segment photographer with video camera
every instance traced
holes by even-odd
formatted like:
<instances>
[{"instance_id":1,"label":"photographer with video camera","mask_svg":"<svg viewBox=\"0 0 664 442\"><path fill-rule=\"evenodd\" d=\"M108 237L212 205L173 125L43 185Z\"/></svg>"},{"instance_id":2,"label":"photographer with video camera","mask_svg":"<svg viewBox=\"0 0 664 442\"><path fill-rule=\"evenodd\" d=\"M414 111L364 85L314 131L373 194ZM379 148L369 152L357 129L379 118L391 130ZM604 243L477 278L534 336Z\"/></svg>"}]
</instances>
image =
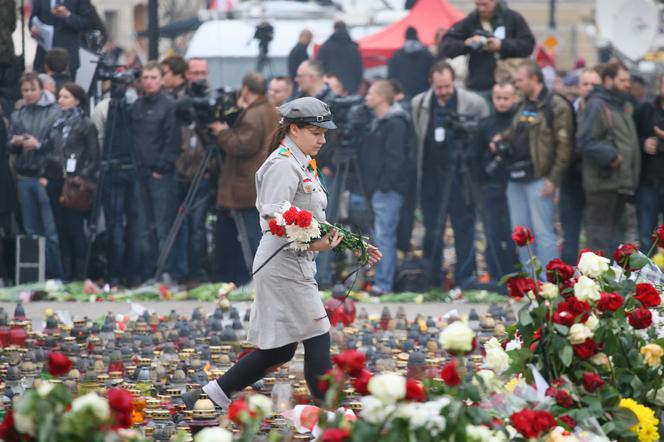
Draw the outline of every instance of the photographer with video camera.
<instances>
[{"instance_id":1,"label":"photographer with video camera","mask_svg":"<svg viewBox=\"0 0 664 442\"><path fill-rule=\"evenodd\" d=\"M573 150L574 130L572 108L565 99L546 88L541 68L531 59L520 64L516 72L516 85L524 97L510 128L506 131L496 136L490 146L493 153L502 156L506 163L509 174L509 181L507 187L507 197L512 226L524 226L530 229L537 239L534 249L534 253L543 265L558 257L557 239L554 227L555 217L555 195L570 162ZM529 261L528 250L520 247L519 252L521 262L525 267Z\"/></svg>"},{"instance_id":2,"label":"photographer with video camera","mask_svg":"<svg viewBox=\"0 0 664 442\"><path fill-rule=\"evenodd\" d=\"M517 12L507 7L497 0L475 0L476 9L463 19L452 26L444 36L439 52L439 58L454 58L461 55L469 54L468 67L468 76L466 80L466 87L470 90L477 92L490 101L491 89L495 83L495 71L500 59L530 56L535 46L535 39L525 19Z\"/></svg>"},{"instance_id":3,"label":"photographer with video camera","mask_svg":"<svg viewBox=\"0 0 664 442\"><path fill-rule=\"evenodd\" d=\"M139 181L139 212L141 227L141 244L143 251L143 277L148 279L154 276L158 256L164 248L177 209L175 169L175 163L180 151L180 130L175 118L175 103L163 89L163 73L161 65L155 61L151 61L142 66L141 81L144 95L137 99L130 111L132 121L131 128L134 160ZM164 269L165 273L172 273L172 255Z\"/></svg>"},{"instance_id":4,"label":"photographer with video camera","mask_svg":"<svg viewBox=\"0 0 664 442\"><path fill-rule=\"evenodd\" d=\"M463 165L467 167L473 150L463 143L471 140L454 139L458 136L468 136L467 131L457 128L460 115L478 118L486 117L489 113L488 105L479 95L454 85L455 72L451 65L444 61L439 61L432 67L429 77L431 88L413 98L411 102L414 127L417 138L417 180L424 225L426 230L424 242L424 256L431 264L431 284L435 287L440 287L440 271L442 264L442 238L443 232L440 228L440 220L446 220L449 215L454 230L456 259L455 280L458 285L471 279L475 265L474 235L475 227L475 209L474 204L463 182L460 172ZM441 193L445 191L444 182L451 177L451 184L455 197L450 198L446 208L442 208Z\"/></svg>"},{"instance_id":5,"label":"photographer with video camera","mask_svg":"<svg viewBox=\"0 0 664 442\"><path fill-rule=\"evenodd\" d=\"M250 72L243 77L238 100L244 108L231 128L226 122L215 121L209 124L209 129L217 138L218 144L224 155L223 164L218 184L217 204L218 208L217 229L216 260L219 268L216 276L220 280L241 285L249 281L251 263L258 247L261 236L258 211L255 206L256 202L255 173L267 156L270 143L279 119L279 115L276 109L265 96L266 86L265 78L259 72ZM251 257L245 257L247 245L250 249ZM237 256L244 256L245 260L239 260ZM245 240L248 244L240 243Z\"/></svg>"}]
</instances>

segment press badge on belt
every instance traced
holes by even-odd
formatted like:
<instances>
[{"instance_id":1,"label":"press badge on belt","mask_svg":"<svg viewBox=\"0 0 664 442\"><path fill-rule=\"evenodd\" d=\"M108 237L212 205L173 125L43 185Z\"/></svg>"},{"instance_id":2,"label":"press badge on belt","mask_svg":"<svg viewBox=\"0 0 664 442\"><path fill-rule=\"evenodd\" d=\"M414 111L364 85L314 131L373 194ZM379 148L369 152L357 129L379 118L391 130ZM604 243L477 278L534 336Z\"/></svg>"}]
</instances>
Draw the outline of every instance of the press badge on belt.
<instances>
[{"instance_id":1,"label":"press badge on belt","mask_svg":"<svg viewBox=\"0 0 664 442\"><path fill-rule=\"evenodd\" d=\"M311 193L313 190L313 183L311 179L309 178L304 178L303 181L303 189L305 193Z\"/></svg>"}]
</instances>

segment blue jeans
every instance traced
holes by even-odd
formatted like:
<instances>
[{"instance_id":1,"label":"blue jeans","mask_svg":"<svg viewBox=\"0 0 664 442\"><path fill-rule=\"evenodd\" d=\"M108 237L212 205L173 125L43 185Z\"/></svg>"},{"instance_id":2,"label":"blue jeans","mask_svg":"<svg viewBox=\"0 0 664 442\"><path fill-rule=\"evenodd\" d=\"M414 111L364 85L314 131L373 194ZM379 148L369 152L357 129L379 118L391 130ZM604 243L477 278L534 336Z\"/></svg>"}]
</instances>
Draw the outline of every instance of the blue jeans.
<instances>
[{"instance_id":1,"label":"blue jeans","mask_svg":"<svg viewBox=\"0 0 664 442\"><path fill-rule=\"evenodd\" d=\"M652 244L652 233L658 225L659 214L664 215L664 182L657 183L641 182L637 191L636 200L637 215L639 235L640 247L643 252L647 253Z\"/></svg>"},{"instance_id":2,"label":"blue jeans","mask_svg":"<svg viewBox=\"0 0 664 442\"><path fill-rule=\"evenodd\" d=\"M108 264L107 277L112 284L123 282L130 287L141 283L143 275L140 269L141 250L140 245L140 227L138 207L139 183L134 170L128 169L110 169L107 173L104 185L103 205L107 230Z\"/></svg>"},{"instance_id":3,"label":"blue jeans","mask_svg":"<svg viewBox=\"0 0 664 442\"><path fill-rule=\"evenodd\" d=\"M238 232L235 221L229 209L218 209L216 236L216 247L215 254L217 266L217 280L224 282L233 282L238 286L246 284L250 279L250 273L243 256L241 244L238 238ZM251 252L251 262L254 257L262 236L259 213L256 208L247 208L243 209L235 209L236 213L244 223L247 233L247 238Z\"/></svg>"},{"instance_id":4,"label":"blue jeans","mask_svg":"<svg viewBox=\"0 0 664 442\"><path fill-rule=\"evenodd\" d=\"M25 230L27 234L41 236L45 237L46 243L45 252L46 266L46 277L50 279L62 279L64 278L57 228L49 200L46 188L40 184L37 178L19 176L17 182L17 191Z\"/></svg>"},{"instance_id":5,"label":"blue jeans","mask_svg":"<svg viewBox=\"0 0 664 442\"><path fill-rule=\"evenodd\" d=\"M207 249L206 226L206 216L211 193L209 180L204 177L201 181L188 213L184 218L174 247L175 261L175 273L177 277L191 277L205 280L207 278L205 268ZM178 182L178 191L179 203L183 202L189 189L189 183Z\"/></svg>"},{"instance_id":6,"label":"blue jeans","mask_svg":"<svg viewBox=\"0 0 664 442\"><path fill-rule=\"evenodd\" d=\"M492 280L497 281L505 275L513 271L517 263L517 256L514 244L511 238L511 226L505 185L487 185L482 189L483 217L484 232L487 242L487 247L485 254L488 270Z\"/></svg>"},{"instance_id":7,"label":"blue jeans","mask_svg":"<svg viewBox=\"0 0 664 442\"><path fill-rule=\"evenodd\" d=\"M507 188L507 197L512 227L519 225L529 228L533 233L535 240L532 250L544 266L553 259L558 257L557 240L554 228L555 208L553 194L543 198L541 194L544 184L544 177L533 181L523 182L509 182ZM522 246L519 250L520 262L527 267L529 258L527 248Z\"/></svg>"},{"instance_id":8,"label":"blue jeans","mask_svg":"<svg viewBox=\"0 0 664 442\"><path fill-rule=\"evenodd\" d=\"M400 210L404 200L403 196L397 192L391 191L387 192L377 191L371 196L371 201L374 218L374 239L376 247L383 253L383 257L376 267L374 282L374 286L379 290L383 292L391 292L393 285L396 270L397 260L397 232L399 224L399 218Z\"/></svg>"},{"instance_id":9,"label":"blue jeans","mask_svg":"<svg viewBox=\"0 0 664 442\"><path fill-rule=\"evenodd\" d=\"M563 245L561 254L561 258L564 262L572 264L576 263L578 259L580 237L585 205L585 197L582 184L582 177L577 164L572 164L564 176L560 188L560 192L559 213L563 236Z\"/></svg>"}]
</instances>

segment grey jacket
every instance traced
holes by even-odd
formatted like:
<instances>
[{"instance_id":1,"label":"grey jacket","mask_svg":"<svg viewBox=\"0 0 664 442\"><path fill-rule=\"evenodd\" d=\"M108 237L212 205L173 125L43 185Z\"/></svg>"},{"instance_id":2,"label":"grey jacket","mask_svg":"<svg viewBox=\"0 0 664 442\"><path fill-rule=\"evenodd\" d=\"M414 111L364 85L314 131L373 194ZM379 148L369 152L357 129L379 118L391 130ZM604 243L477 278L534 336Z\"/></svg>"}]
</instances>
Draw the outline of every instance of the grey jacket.
<instances>
[{"instance_id":1,"label":"grey jacket","mask_svg":"<svg viewBox=\"0 0 664 442\"><path fill-rule=\"evenodd\" d=\"M431 113L431 101L434 90L431 89L418 95L411 100L412 110L412 119L417 140L417 188L418 202L421 189L424 152L424 144L426 139ZM457 102L457 113L464 115L476 116L479 119L489 116L489 107L485 100L477 94L456 86Z\"/></svg>"}]
</instances>

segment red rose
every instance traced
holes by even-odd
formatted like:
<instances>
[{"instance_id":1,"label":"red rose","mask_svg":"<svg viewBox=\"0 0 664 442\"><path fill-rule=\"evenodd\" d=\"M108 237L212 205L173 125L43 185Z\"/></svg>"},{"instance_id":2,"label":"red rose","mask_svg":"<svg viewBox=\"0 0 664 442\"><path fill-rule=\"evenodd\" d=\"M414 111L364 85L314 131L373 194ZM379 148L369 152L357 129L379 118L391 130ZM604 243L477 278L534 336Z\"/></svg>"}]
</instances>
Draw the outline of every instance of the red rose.
<instances>
[{"instance_id":1,"label":"red rose","mask_svg":"<svg viewBox=\"0 0 664 442\"><path fill-rule=\"evenodd\" d=\"M580 358L585 360L591 357L595 354L597 350L597 346L595 342L592 338L587 338L583 344L577 344L573 345L573 349L574 353Z\"/></svg>"},{"instance_id":2,"label":"red rose","mask_svg":"<svg viewBox=\"0 0 664 442\"><path fill-rule=\"evenodd\" d=\"M13 412L13 408L8 408L3 421L0 425L0 440L7 442L20 442L21 437L16 429L14 425Z\"/></svg>"},{"instance_id":3,"label":"red rose","mask_svg":"<svg viewBox=\"0 0 664 442\"><path fill-rule=\"evenodd\" d=\"M634 297L636 299L645 307L654 307L660 305L661 301L660 295L658 291L652 284L648 283L641 283L636 285L636 293Z\"/></svg>"},{"instance_id":4,"label":"red rose","mask_svg":"<svg viewBox=\"0 0 664 442\"><path fill-rule=\"evenodd\" d=\"M557 419L566 426L568 430L573 431L575 428L577 423L575 419L568 415L562 415Z\"/></svg>"},{"instance_id":5,"label":"red rose","mask_svg":"<svg viewBox=\"0 0 664 442\"><path fill-rule=\"evenodd\" d=\"M518 247L522 247L534 243L534 238L532 233L527 227L521 226L516 226L513 231L512 236L513 241Z\"/></svg>"},{"instance_id":6,"label":"red rose","mask_svg":"<svg viewBox=\"0 0 664 442\"><path fill-rule=\"evenodd\" d=\"M48 371L51 375L56 377L63 376L69 373L72 367L72 361L65 355L61 353L53 352L48 354Z\"/></svg>"},{"instance_id":7,"label":"red rose","mask_svg":"<svg viewBox=\"0 0 664 442\"><path fill-rule=\"evenodd\" d=\"M107 395L108 401L110 409L115 411L124 413L131 412L132 410L133 395L128 391L122 388L113 388L108 390Z\"/></svg>"},{"instance_id":8,"label":"red rose","mask_svg":"<svg viewBox=\"0 0 664 442\"><path fill-rule=\"evenodd\" d=\"M369 382L373 376L372 373L365 369L354 379L352 384L354 389L357 394L364 396L369 395L368 386Z\"/></svg>"},{"instance_id":9,"label":"red rose","mask_svg":"<svg viewBox=\"0 0 664 442\"><path fill-rule=\"evenodd\" d=\"M577 320L580 322L585 322L589 317L590 309L590 305L588 301L581 301L575 297L571 297L561 302L557 306L557 310L553 316L553 322L564 325L569 327L574 324Z\"/></svg>"},{"instance_id":10,"label":"red rose","mask_svg":"<svg viewBox=\"0 0 664 442\"><path fill-rule=\"evenodd\" d=\"M359 376L365 368L365 354L352 350L346 350L341 353L333 356L332 360L338 368L353 377Z\"/></svg>"},{"instance_id":11,"label":"red rose","mask_svg":"<svg viewBox=\"0 0 664 442\"><path fill-rule=\"evenodd\" d=\"M556 426L555 419L551 413L545 411L539 410L524 409L524 410L512 414L510 418L513 427L526 438L535 438L543 434Z\"/></svg>"},{"instance_id":12,"label":"red rose","mask_svg":"<svg viewBox=\"0 0 664 442\"><path fill-rule=\"evenodd\" d=\"M337 385L343 382L344 378L344 372L336 367L333 367L326 372L318 381L318 388L319 392L324 393L330 388L330 382L336 383Z\"/></svg>"},{"instance_id":13,"label":"red rose","mask_svg":"<svg viewBox=\"0 0 664 442\"><path fill-rule=\"evenodd\" d=\"M604 312L610 311L612 312L617 310L622 305L624 298L620 295L616 293L607 293L603 292L600 294L600 298L596 304L599 311Z\"/></svg>"},{"instance_id":14,"label":"red rose","mask_svg":"<svg viewBox=\"0 0 664 442\"><path fill-rule=\"evenodd\" d=\"M513 299L519 300L526 296L528 292L533 291L535 287L532 279L525 277L513 277L508 280L507 283L509 294Z\"/></svg>"},{"instance_id":15,"label":"red rose","mask_svg":"<svg viewBox=\"0 0 664 442\"><path fill-rule=\"evenodd\" d=\"M406 399L414 401L422 402L426 400L427 396L426 392L421 382L414 379L407 379L406 384Z\"/></svg>"},{"instance_id":16,"label":"red rose","mask_svg":"<svg viewBox=\"0 0 664 442\"><path fill-rule=\"evenodd\" d=\"M545 433L554 428L555 428L556 424L554 416L549 412L541 410L537 410L535 413L534 425L540 435Z\"/></svg>"},{"instance_id":17,"label":"red rose","mask_svg":"<svg viewBox=\"0 0 664 442\"><path fill-rule=\"evenodd\" d=\"M237 424L241 424L254 415L249 409L247 404L244 400L240 399L231 403L228 409L228 419Z\"/></svg>"},{"instance_id":18,"label":"red rose","mask_svg":"<svg viewBox=\"0 0 664 442\"><path fill-rule=\"evenodd\" d=\"M306 228L310 226L313 218L311 213L307 211L303 210L298 213L296 220L296 223L299 227L304 228Z\"/></svg>"},{"instance_id":19,"label":"red rose","mask_svg":"<svg viewBox=\"0 0 664 442\"><path fill-rule=\"evenodd\" d=\"M270 233L276 236L282 237L286 235L286 231L284 226L279 225L276 220L277 219L271 219L269 222L269 227Z\"/></svg>"},{"instance_id":20,"label":"red rose","mask_svg":"<svg viewBox=\"0 0 664 442\"><path fill-rule=\"evenodd\" d=\"M351 437L351 432L349 429L341 428L327 428L321 436L321 442L342 442L346 440Z\"/></svg>"},{"instance_id":21,"label":"red rose","mask_svg":"<svg viewBox=\"0 0 664 442\"><path fill-rule=\"evenodd\" d=\"M292 225L296 222L299 211L296 207L292 207L283 213L283 217L287 225Z\"/></svg>"},{"instance_id":22,"label":"red rose","mask_svg":"<svg viewBox=\"0 0 664 442\"><path fill-rule=\"evenodd\" d=\"M638 253L638 249L632 244L625 244L616 249L614 253L614 259L619 266L623 268L627 271L633 271L637 269L629 267L629 261L631 254Z\"/></svg>"},{"instance_id":23,"label":"red rose","mask_svg":"<svg viewBox=\"0 0 664 442\"><path fill-rule=\"evenodd\" d=\"M644 307L638 307L632 311L627 314L629 323L633 328L638 329L645 329L649 327L652 323L652 316L651 311Z\"/></svg>"},{"instance_id":24,"label":"red rose","mask_svg":"<svg viewBox=\"0 0 664 442\"><path fill-rule=\"evenodd\" d=\"M460 384L461 380L459 373L457 369L458 365L458 361L455 359L448 361L442 368L441 371L441 377L446 384L450 386L456 386Z\"/></svg>"},{"instance_id":25,"label":"red rose","mask_svg":"<svg viewBox=\"0 0 664 442\"><path fill-rule=\"evenodd\" d=\"M559 405L565 408L570 408L573 406L574 402L572 397L566 390L560 389L562 390L558 390L555 394L555 399L558 405Z\"/></svg>"},{"instance_id":26,"label":"red rose","mask_svg":"<svg viewBox=\"0 0 664 442\"><path fill-rule=\"evenodd\" d=\"M582 383L584 388L588 393L592 393L598 388L604 387L605 383L602 378L598 374L590 372L584 372L582 376Z\"/></svg>"},{"instance_id":27,"label":"red rose","mask_svg":"<svg viewBox=\"0 0 664 442\"><path fill-rule=\"evenodd\" d=\"M655 240L657 247L664 248L664 225L660 225L660 226L656 228L652 236L654 242Z\"/></svg>"},{"instance_id":28,"label":"red rose","mask_svg":"<svg viewBox=\"0 0 664 442\"><path fill-rule=\"evenodd\" d=\"M548 281L552 283L561 283L570 279L574 276L575 270L571 265L564 263L560 258L555 258L549 262L546 266L547 276Z\"/></svg>"}]
</instances>

